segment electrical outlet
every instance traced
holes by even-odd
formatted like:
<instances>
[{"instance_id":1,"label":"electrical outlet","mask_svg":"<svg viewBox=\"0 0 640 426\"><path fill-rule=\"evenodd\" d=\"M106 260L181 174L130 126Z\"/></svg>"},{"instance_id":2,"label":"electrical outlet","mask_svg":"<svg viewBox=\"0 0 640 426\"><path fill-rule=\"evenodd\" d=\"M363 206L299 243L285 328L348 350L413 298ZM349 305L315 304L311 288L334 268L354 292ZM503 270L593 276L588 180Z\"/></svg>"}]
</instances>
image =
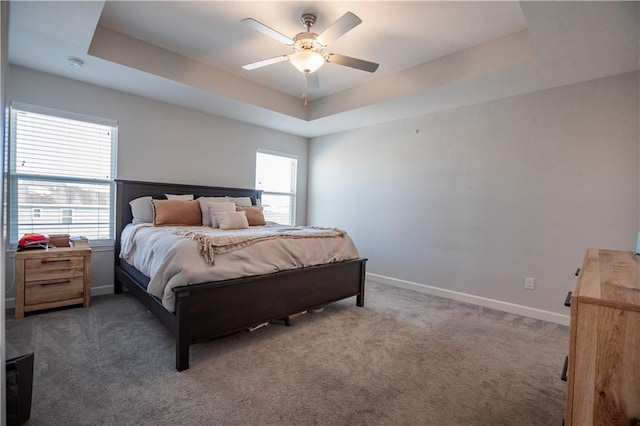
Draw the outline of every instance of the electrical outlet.
<instances>
[{"instance_id":1,"label":"electrical outlet","mask_svg":"<svg viewBox=\"0 0 640 426\"><path fill-rule=\"evenodd\" d=\"M525 283L524 285L525 289L532 290L536 289L535 288L535 279L530 277L525 277Z\"/></svg>"}]
</instances>

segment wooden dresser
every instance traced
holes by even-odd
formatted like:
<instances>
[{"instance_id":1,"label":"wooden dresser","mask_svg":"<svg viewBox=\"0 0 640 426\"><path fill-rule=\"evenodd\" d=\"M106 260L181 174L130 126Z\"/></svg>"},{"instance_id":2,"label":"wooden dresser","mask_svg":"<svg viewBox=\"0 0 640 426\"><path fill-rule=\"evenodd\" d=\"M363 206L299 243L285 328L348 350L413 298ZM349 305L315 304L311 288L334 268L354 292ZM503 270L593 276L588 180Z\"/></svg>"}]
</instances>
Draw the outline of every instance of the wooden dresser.
<instances>
[{"instance_id":1,"label":"wooden dresser","mask_svg":"<svg viewBox=\"0 0 640 426\"><path fill-rule=\"evenodd\" d=\"M631 252L590 249L586 253L571 300L570 338L569 343L568 382L565 421L567 425L632 425L635 419L640 419L640 258Z\"/></svg>"},{"instance_id":2,"label":"wooden dresser","mask_svg":"<svg viewBox=\"0 0 640 426\"><path fill-rule=\"evenodd\" d=\"M45 250L32 250L17 252L15 259L15 318L19 319L24 317L25 312L77 304L81 304L85 307L90 306L90 277L91 249L59 248L52 248Z\"/></svg>"}]
</instances>

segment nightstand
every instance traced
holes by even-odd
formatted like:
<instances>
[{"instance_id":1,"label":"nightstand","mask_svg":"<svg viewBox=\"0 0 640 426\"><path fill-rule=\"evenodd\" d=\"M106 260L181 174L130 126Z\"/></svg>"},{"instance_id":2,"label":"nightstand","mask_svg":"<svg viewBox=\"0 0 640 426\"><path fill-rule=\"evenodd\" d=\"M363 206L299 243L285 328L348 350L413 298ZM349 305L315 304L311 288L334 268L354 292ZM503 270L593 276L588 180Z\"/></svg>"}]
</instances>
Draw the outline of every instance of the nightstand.
<instances>
[{"instance_id":1,"label":"nightstand","mask_svg":"<svg viewBox=\"0 0 640 426\"><path fill-rule=\"evenodd\" d=\"M19 319L24 317L25 312L78 304L82 304L86 307L90 306L90 274L91 248L51 248L46 250L30 250L17 252L15 258L15 318Z\"/></svg>"}]
</instances>

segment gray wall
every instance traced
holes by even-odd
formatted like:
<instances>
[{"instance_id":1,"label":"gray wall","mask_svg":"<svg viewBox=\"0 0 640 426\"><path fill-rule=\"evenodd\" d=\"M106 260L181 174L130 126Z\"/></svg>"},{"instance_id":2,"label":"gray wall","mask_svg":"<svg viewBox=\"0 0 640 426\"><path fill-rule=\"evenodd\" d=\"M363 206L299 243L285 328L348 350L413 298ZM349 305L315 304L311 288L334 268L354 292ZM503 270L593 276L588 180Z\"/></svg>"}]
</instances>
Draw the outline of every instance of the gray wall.
<instances>
[{"instance_id":1,"label":"gray wall","mask_svg":"<svg viewBox=\"0 0 640 426\"><path fill-rule=\"evenodd\" d=\"M261 148L296 154L299 159L298 223L304 223L308 207L308 224L344 227L351 233L362 255L369 258L368 271L377 275L566 315L562 301L574 283L573 271L579 266L587 246L633 250L639 224L639 172L638 73L631 73L437 113L314 139L309 147L306 139L18 67L10 67L8 99L117 120L119 124L118 178L253 187L255 150ZM94 252L93 286L107 291L112 284L112 250ZM523 288L524 276L534 277L538 288L532 292ZM307 207L307 155L310 163ZM11 292L12 275L10 259L8 288Z\"/></svg>"},{"instance_id":2,"label":"gray wall","mask_svg":"<svg viewBox=\"0 0 640 426\"><path fill-rule=\"evenodd\" d=\"M298 159L298 190L296 218L298 224L306 224L308 139L211 115L164 103L15 66L10 66L7 95L9 102L16 101L115 120L118 124L117 177L121 179L253 188L255 183L255 156L258 148L295 155ZM113 283L113 248L94 248L93 259L92 287L108 292ZM13 275L11 266L14 259L9 259L7 297L13 298L12 287Z\"/></svg>"},{"instance_id":3,"label":"gray wall","mask_svg":"<svg viewBox=\"0 0 640 426\"><path fill-rule=\"evenodd\" d=\"M342 226L352 235L363 257L369 258L368 272L387 278L515 304L558 314L569 314L562 302L576 280L573 274L588 247L634 250L639 220L639 142L638 73L629 73L370 127L311 139L310 158L308 224ZM533 291L524 289L525 276L536 278L537 289Z\"/></svg>"}]
</instances>

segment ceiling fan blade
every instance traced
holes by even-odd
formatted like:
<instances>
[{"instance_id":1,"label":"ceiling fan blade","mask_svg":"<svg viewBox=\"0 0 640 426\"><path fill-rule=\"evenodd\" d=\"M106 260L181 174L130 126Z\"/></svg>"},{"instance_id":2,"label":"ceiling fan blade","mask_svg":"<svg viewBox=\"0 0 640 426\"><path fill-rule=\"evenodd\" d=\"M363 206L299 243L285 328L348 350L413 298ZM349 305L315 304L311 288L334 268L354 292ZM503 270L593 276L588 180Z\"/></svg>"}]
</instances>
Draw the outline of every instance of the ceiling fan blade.
<instances>
[{"instance_id":1,"label":"ceiling fan blade","mask_svg":"<svg viewBox=\"0 0 640 426\"><path fill-rule=\"evenodd\" d=\"M317 71L312 73L304 73L306 85L307 88L313 88L311 89L319 88L319 82L318 75Z\"/></svg>"},{"instance_id":2,"label":"ceiling fan blade","mask_svg":"<svg viewBox=\"0 0 640 426\"><path fill-rule=\"evenodd\" d=\"M293 45L293 40L290 38L271 28L252 18L244 18L241 22L253 29L254 29L286 45Z\"/></svg>"},{"instance_id":3,"label":"ceiling fan blade","mask_svg":"<svg viewBox=\"0 0 640 426\"><path fill-rule=\"evenodd\" d=\"M347 12L332 24L321 34L318 37L323 44L327 45L354 28L362 22L360 18L351 12Z\"/></svg>"},{"instance_id":4,"label":"ceiling fan blade","mask_svg":"<svg viewBox=\"0 0 640 426\"><path fill-rule=\"evenodd\" d=\"M372 73L376 71L379 66L379 64L355 58L338 54L330 53L325 58L326 62L331 63L337 64L353 68Z\"/></svg>"},{"instance_id":5,"label":"ceiling fan blade","mask_svg":"<svg viewBox=\"0 0 640 426\"><path fill-rule=\"evenodd\" d=\"M248 64L242 66L242 68L247 70L251 70L259 68L288 60L288 55L284 55L280 56L274 57L271 58L255 62Z\"/></svg>"}]
</instances>

